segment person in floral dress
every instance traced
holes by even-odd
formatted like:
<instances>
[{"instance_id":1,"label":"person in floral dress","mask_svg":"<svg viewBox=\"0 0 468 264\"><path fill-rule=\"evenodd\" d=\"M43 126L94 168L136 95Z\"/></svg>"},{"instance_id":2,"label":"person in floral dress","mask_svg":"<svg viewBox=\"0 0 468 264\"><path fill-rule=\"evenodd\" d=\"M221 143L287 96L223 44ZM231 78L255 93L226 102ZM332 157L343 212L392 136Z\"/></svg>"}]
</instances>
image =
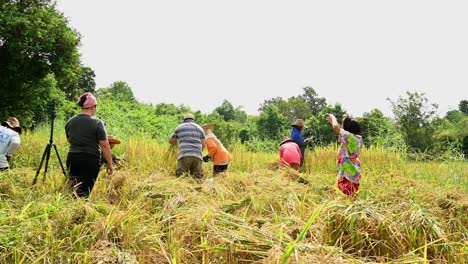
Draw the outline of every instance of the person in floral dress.
<instances>
[{"instance_id":1,"label":"person in floral dress","mask_svg":"<svg viewBox=\"0 0 468 264\"><path fill-rule=\"evenodd\" d=\"M362 137L359 135L361 131L359 123L355 119L345 116L342 121L342 126L339 125L334 115L330 113L327 117L327 121L332 125L333 129L339 136L338 141L340 145L336 158L336 162L338 167L338 175L337 180L338 188L345 194L352 198L356 199L356 194L359 189L359 182L361 178L361 164L359 158L359 153L363 144Z\"/></svg>"}]
</instances>

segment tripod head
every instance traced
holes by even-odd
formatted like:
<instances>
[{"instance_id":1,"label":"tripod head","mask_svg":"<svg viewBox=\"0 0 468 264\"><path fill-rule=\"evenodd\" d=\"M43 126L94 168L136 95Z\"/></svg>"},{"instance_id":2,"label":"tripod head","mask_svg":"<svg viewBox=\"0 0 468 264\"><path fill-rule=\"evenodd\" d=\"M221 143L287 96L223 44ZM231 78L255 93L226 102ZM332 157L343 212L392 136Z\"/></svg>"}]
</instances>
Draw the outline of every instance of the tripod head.
<instances>
[{"instance_id":1,"label":"tripod head","mask_svg":"<svg viewBox=\"0 0 468 264\"><path fill-rule=\"evenodd\" d=\"M50 104L50 109L51 119L55 119L56 117L56 102L54 99Z\"/></svg>"}]
</instances>

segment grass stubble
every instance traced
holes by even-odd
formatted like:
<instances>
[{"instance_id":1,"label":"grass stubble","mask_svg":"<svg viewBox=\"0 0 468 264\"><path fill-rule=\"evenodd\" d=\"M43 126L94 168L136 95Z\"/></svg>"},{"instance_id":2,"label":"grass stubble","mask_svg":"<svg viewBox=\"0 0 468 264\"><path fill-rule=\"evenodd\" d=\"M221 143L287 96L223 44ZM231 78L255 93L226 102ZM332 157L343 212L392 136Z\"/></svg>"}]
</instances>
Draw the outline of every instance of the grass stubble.
<instances>
[{"instance_id":1,"label":"grass stubble","mask_svg":"<svg viewBox=\"0 0 468 264\"><path fill-rule=\"evenodd\" d=\"M53 152L50 159L49 170L43 182L42 171L37 185L31 186L43 149L40 142L47 142L47 134L30 133L23 136L23 146L15 161L16 169L0 173L0 263L467 263L467 235L467 162L408 162L403 154L374 147L363 150L361 154L363 176L357 201L351 201L335 188L335 146L319 147L306 154L305 166L299 174L286 169L278 169L278 155L274 153L254 153L246 151L240 146L230 147L233 160L227 173L212 177L212 163L204 164L205 177L201 184L188 177L174 178L177 149L168 144L137 137L124 141L116 150L125 160L112 177L106 177L103 169L89 200L76 200L70 194ZM65 161L67 148L65 140L60 137L57 141L61 157Z\"/></svg>"}]
</instances>

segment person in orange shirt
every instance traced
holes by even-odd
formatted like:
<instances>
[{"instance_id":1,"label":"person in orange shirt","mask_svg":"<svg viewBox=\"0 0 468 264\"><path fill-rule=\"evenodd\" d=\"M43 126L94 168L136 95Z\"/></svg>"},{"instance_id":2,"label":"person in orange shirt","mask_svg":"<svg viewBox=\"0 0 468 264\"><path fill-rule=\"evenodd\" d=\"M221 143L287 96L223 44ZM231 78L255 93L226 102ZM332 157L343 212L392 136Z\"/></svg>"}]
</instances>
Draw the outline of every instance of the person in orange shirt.
<instances>
[{"instance_id":1,"label":"person in orange shirt","mask_svg":"<svg viewBox=\"0 0 468 264\"><path fill-rule=\"evenodd\" d=\"M207 155L203 157L203 161L206 162L213 160L214 165L213 168L213 175L218 174L227 170L230 159L230 155L229 153L220 141L215 135L212 131L214 126L206 124L201 126L203 127L205 134L205 143L207 147L208 151Z\"/></svg>"}]
</instances>

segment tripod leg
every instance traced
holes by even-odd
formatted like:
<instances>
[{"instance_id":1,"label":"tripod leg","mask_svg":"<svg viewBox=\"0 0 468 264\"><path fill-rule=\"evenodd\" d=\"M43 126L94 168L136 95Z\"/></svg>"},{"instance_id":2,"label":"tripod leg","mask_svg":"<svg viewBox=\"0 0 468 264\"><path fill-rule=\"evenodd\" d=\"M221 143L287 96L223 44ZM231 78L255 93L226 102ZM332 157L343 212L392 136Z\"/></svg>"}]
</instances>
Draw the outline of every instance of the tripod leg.
<instances>
[{"instance_id":1,"label":"tripod leg","mask_svg":"<svg viewBox=\"0 0 468 264\"><path fill-rule=\"evenodd\" d=\"M48 151L48 145L47 145L43 153L40 164L37 170L33 183L34 186L36 182L44 161L44 157L45 158Z\"/></svg>"},{"instance_id":2,"label":"tripod leg","mask_svg":"<svg viewBox=\"0 0 468 264\"><path fill-rule=\"evenodd\" d=\"M56 145L54 144L53 144L55 151L59 161L59 163L61 167L63 173L65 177L67 176L66 173L66 171L63 164L61 159Z\"/></svg>"},{"instance_id":3,"label":"tripod leg","mask_svg":"<svg viewBox=\"0 0 468 264\"><path fill-rule=\"evenodd\" d=\"M45 182L46 174L48 169L48 165L50 157L51 146L53 145L49 144L47 146L47 151L46 160L44 172L43 178L43 182Z\"/></svg>"}]
</instances>

